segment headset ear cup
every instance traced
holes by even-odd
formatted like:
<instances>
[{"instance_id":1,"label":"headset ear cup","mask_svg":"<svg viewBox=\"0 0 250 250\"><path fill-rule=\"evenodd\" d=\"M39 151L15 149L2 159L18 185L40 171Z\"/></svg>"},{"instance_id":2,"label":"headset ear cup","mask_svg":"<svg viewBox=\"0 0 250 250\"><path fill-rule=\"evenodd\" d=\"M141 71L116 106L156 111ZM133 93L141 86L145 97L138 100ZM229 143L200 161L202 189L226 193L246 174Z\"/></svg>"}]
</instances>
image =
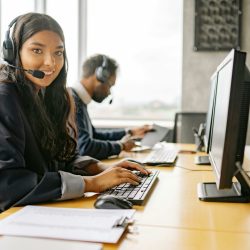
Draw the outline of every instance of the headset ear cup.
<instances>
[{"instance_id":1,"label":"headset ear cup","mask_svg":"<svg viewBox=\"0 0 250 250\"><path fill-rule=\"evenodd\" d=\"M109 73L108 70L104 69L101 65L100 67L96 68L95 74L98 81L103 82L101 83L105 83L107 82L109 77Z\"/></svg>"},{"instance_id":2,"label":"headset ear cup","mask_svg":"<svg viewBox=\"0 0 250 250\"><path fill-rule=\"evenodd\" d=\"M96 68L95 73L97 80L103 83L106 83L108 81L110 74L108 70L107 71L108 62L106 56L103 55L103 61L102 65Z\"/></svg>"},{"instance_id":3,"label":"headset ear cup","mask_svg":"<svg viewBox=\"0 0 250 250\"><path fill-rule=\"evenodd\" d=\"M103 74L102 73L103 69L100 65L100 67L96 68L95 73L97 80L103 83L105 82L103 78Z\"/></svg>"},{"instance_id":4,"label":"headset ear cup","mask_svg":"<svg viewBox=\"0 0 250 250\"><path fill-rule=\"evenodd\" d=\"M103 68L102 73L102 77L105 83L106 82L107 82L109 78L109 73L107 69Z\"/></svg>"},{"instance_id":5,"label":"headset ear cup","mask_svg":"<svg viewBox=\"0 0 250 250\"><path fill-rule=\"evenodd\" d=\"M14 60L14 47L13 42L10 38L9 35L5 41L3 41L3 59L8 62L8 63L13 64Z\"/></svg>"}]
</instances>

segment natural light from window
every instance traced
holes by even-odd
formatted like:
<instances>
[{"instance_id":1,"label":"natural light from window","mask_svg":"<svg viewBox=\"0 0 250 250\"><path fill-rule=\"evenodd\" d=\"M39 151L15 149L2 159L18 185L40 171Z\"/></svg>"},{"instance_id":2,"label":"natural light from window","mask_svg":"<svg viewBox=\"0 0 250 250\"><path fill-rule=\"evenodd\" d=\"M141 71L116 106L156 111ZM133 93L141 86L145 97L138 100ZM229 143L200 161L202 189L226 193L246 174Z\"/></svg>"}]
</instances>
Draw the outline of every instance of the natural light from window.
<instances>
[{"instance_id":1,"label":"natural light from window","mask_svg":"<svg viewBox=\"0 0 250 250\"><path fill-rule=\"evenodd\" d=\"M179 108L180 103L181 83L182 39L182 1L160 0L93 0L88 1L87 30L87 55L90 56L97 53L103 53L117 60L120 67L116 85L113 89L114 102L110 106L107 101L101 104L90 103L90 110L91 116L96 119L101 119L158 120L173 120L175 111Z\"/></svg>"},{"instance_id":2,"label":"natural light from window","mask_svg":"<svg viewBox=\"0 0 250 250\"><path fill-rule=\"evenodd\" d=\"M2 0L1 3L0 7L1 9L1 16L0 14L1 22L1 45L3 40L3 39L7 30L9 23L16 17L27 12L33 12L35 7L34 0L27 0L23 1L11 0ZM15 6L14 8L12 7Z\"/></svg>"}]
</instances>

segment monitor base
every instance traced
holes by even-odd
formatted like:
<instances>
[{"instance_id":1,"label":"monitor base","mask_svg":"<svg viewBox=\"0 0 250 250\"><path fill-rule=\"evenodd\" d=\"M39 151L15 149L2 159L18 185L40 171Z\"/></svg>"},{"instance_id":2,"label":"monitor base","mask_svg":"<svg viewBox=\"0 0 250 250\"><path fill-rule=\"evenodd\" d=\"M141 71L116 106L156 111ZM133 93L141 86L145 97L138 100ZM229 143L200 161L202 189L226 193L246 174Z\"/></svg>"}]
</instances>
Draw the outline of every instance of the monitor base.
<instances>
[{"instance_id":1,"label":"monitor base","mask_svg":"<svg viewBox=\"0 0 250 250\"><path fill-rule=\"evenodd\" d=\"M212 202L225 202L242 203L246 203L250 202L250 197L246 196L241 193L241 187L239 183L238 182L234 182L231 189L219 190L217 188L216 183L210 182L206 183L198 183L197 190L199 199L203 201Z\"/></svg>"}]
</instances>

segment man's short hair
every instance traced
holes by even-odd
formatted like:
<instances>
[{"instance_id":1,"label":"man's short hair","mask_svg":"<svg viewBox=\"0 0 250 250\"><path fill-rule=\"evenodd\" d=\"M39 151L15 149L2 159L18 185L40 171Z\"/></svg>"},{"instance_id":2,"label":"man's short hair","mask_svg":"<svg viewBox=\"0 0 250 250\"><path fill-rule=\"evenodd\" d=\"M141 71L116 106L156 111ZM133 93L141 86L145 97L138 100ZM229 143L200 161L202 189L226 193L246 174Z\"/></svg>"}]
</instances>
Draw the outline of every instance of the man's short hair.
<instances>
[{"instance_id":1,"label":"man's short hair","mask_svg":"<svg viewBox=\"0 0 250 250\"><path fill-rule=\"evenodd\" d=\"M83 77L86 78L87 78L95 74L96 68L102 66L103 62L103 56L105 56L107 60L107 66L106 68L110 75L111 76L115 75L119 66L118 67L118 63L113 59L105 55L99 54L97 55L95 55L88 58L83 64L82 71L83 69Z\"/></svg>"}]
</instances>

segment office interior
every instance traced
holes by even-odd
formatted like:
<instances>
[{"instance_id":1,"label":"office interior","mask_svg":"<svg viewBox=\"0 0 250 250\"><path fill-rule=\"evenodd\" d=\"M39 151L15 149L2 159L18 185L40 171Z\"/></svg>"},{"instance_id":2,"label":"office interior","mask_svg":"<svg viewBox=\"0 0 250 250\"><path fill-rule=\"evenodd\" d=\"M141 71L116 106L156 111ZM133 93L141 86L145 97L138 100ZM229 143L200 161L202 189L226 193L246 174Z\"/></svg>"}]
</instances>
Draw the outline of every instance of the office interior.
<instances>
[{"instance_id":1,"label":"office interior","mask_svg":"<svg viewBox=\"0 0 250 250\"><path fill-rule=\"evenodd\" d=\"M138 227L143 233L137 237L133 235L128 237L124 236L118 245L104 245L104 249L144 249L152 249L154 246L157 249L249 249L250 245L249 236L249 224L244 222L244 228L238 223L235 228L230 223L226 223L228 217L235 216L238 221L249 220L248 213L249 209L249 205L243 204L238 205L237 210L243 211L241 214L236 212L236 208L231 206L226 212L227 219L223 217L223 222L213 224L216 217L223 213L223 205L208 204L201 211L205 218L199 221L199 212L196 219L194 214L189 218L185 217L193 208L197 213L199 208L198 199L194 199L188 189L185 195L185 185L189 185L187 180L179 173L183 173L183 169L177 168L177 174L173 176L181 182L181 186L173 181L162 183L160 178L158 185L162 188L179 190L170 195L174 200L174 209L181 210L178 206L182 206L183 203L187 202L188 211L179 212L183 217L183 224L181 224L181 218L177 218L171 208L171 202L166 202L166 198L163 192L150 202L148 207L144 208L138 208L139 214L137 218L143 222ZM176 0L181 2L182 8L182 20L181 53L181 74L180 93L176 112L207 112L208 108L210 89L210 78L217 67L228 54L230 50L225 50L219 51L215 50L207 51L201 50L197 51L194 47L195 19L195 0ZM146 122L151 123L155 122L172 129L174 125L174 115L173 119L167 120L162 117L156 120L149 118L124 120L120 119L116 121L107 119L94 119L94 124L100 128L115 128L139 125ZM250 31L249 27L250 19L250 1L246 0L241 0L242 6L240 41L240 50L247 52L246 64L250 68ZM72 79L77 79L81 73L81 67L83 60L88 56L87 52L86 35L85 25L79 34L77 45L80 53L76 55L75 61L78 66L74 71ZM180 165L184 163L190 165L195 172L188 172L193 174L191 188L195 186L197 181L206 179L206 172L197 172L201 170L193 165L192 155L191 154L184 158L180 157ZM88 0L70 0L76 2L75 9L80 22L86 21ZM46 2L54 0L29 0L34 7L34 11L46 13ZM163 213L163 208L159 208L152 202L156 199L161 199L167 204L164 209L169 209L169 214L165 217L161 223L157 224L161 219L160 217ZM75 202L76 207L86 206L88 208L93 208L93 200L87 198L85 203ZM3 19L0 17L0 40L3 41L3 34L7 27L2 27ZM182 147L177 145L176 147L191 152L195 150L194 144ZM9 0L0 0L0 16L3 9L3 5ZM169 170L164 169L162 180L170 175ZM151 237L151 233L155 238L151 243L143 240ZM248 128L247 140L247 144L250 145L250 128ZM209 180L214 179L213 174L208 172ZM158 215L153 213L154 208L160 211ZM182 237L183 244L179 243L178 237ZM168 76L160 82L163 86ZM210 167L205 167L205 171L210 171ZM72 206L65 203L66 208ZM79 27L73 29L79 32ZM230 243L232 245L227 245L228 238ZM140 10L138 9L138 18L140 15ZM120 58L115 58L118 62ZM194 227L190 227L193 222Z\"/></svg>"},{"instance_id":2,"label":"office interior","mask_svg":"<svg viewBox=\"0 0 250 250\"><path fill-rule=\"evenodd\" d=\"M178 0L178 7L183 14L180 18L182 27L175 27L182 31L180 38L182 40L177 48L176 54L180 57L179 73L180 83L174 81L172 84L179 88L179 93L175 111L200 112L207 112L209 99L210 83L210 78L216 68L229 52L229 50L225 50L219 51L215 50L207 51L202 50L198 51L194 50L195 16L195 0L190 0L186 1ZM35 11L43 13L50 13L52 8L54 10L59 3L60 6L60 1L53 1L54 5L50 0L30 0L21 6L20 10L16 10L11 13L6 14L7 7L15 4L15 0L10 1L0 0L0 7L1 15L0 24L0 40L2 41L8 22L17 15L29 11ZM74 32L78 34L74 39L77 38L73 45L78 48L77 53L68 54L69 60L72 65L69 71L69 81L75 81L81 76L81 66L83 61L89 56L88 51L88 46L86 37L88 33L87 30L88 26L84 25L81 26L77 25L71 28L71 34ZM250 17L250 1L242 0L242 11L240 29L240 50L250 52L250 48L249 37L250 37L248 25ZM113 119L109 122L103 118L97 120L94 113L94 123L100 127L122 127L125 123L131 126L148 122L153 123L155 119L150 116L142 119L138 116L129 120L119 118L118 120ZM90 5L87 0L72 1L72 8L71 13L76 13L73 19L82 24L84 24L88 21L87 16L88 5ZM173 126L174 114L169 117L157 117L156 121L160 120L161 124L172 127ZM127 95L131 95L131 91L125 87L116 86L114 92L114 100L119 98L119 93L125 90ZM169 79L168 75L161 74L162 78L161 82L162 88L166 91L164 84ZM140 69L138 74L144 74L146 78L148 77L152 79L153 77L148 70L143 71ZM171 0L167 5L166 16L171 10ZM61 8L66 8L68 1L61 1ZM171 92L167 91L166 95L166 99L170 98ZM55 11L55 18L60 17L60 13ZM121 77L124 77L123 72L123 65L121 65ZM248 55L247 60L247 65L250 65L250 58ZM138 9L133 12L140 12L138 5L134 4ZM70 34L65 31L66 39L72 39L66 37ZM152 18L158 13L153 12ZM115 12L115 5L111 12ZM98 1L95 1L97 7L98 9ZM152 10L157 12L157 7ZM165 52L169 49L166 45ZM120 58L115 58L119 63ZM70 61L74 60L74 66ZM7 21L3 18L9 17ZM171 51L175 48L171 46ZM96 51L97 54L102 51ZM114 55L110 53L111 58ZM119 75L118 77L118 86L119 84ZM126 28L126 24L122 28ZM147 5L150 6L150 1ZM150 24L150 17L148 17L149 21Z\"/></svg>"}]
</instances>

